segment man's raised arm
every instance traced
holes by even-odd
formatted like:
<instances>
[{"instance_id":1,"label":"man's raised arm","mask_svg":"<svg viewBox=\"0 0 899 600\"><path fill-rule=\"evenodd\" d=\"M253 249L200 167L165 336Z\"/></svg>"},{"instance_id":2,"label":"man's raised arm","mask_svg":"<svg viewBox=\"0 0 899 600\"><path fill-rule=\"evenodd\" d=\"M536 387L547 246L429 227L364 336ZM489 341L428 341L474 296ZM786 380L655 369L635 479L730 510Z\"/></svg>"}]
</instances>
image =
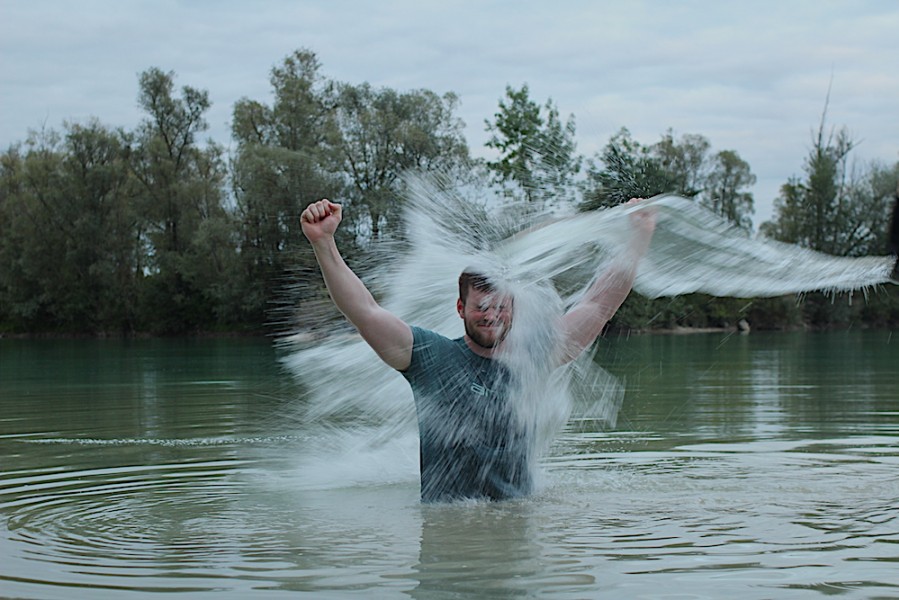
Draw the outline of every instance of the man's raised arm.
<instances>
[{"instance_id":1,"label":"man's raised arm","mask_svg":"<svg viewBox=\"0 0 899 600\"><path fill-rule=\"evenodd\" d=\"M409 325L377 304L372 295L355 273L350 269L341 256L334 240L334 235L343 213L340 205L323 199L308 206L301 215L301 224L304 234L311 243L330 295L336 306L357 329L363 338L386 364L398 370L406 370L411 360L413 337Z\"/></svg>"},{"instance_id":2,"label":"man's raised arm","mask_svg":"<svg viewBox=\"0 0 899 600\"><path fill-rule=\"evenodd\" d=\"M634 234L626 254L615 258L608 270L598 276L584 295L562 318L562 343L558 360L561 365L572 361L594 342L631 291L636 274L638 263L648 250L655 227L655 214L650 210L633 211L629 216ZM641 199L631 199L628 204L636 204Z\"/></svg>"}]
</instances>

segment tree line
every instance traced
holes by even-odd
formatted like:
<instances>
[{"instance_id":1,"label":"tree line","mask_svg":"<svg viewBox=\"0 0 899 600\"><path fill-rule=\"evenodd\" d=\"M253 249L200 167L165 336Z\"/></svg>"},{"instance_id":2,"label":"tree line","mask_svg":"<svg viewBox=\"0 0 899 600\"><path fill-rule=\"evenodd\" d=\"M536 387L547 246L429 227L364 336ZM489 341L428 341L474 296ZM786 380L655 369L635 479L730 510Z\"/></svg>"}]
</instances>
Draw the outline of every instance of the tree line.
<instances>
[{"instance_id":1,"label":"tree line","mask_svg":"<svg viewBox=\"0 0 899 600\"><path fill-rule=\"evenodd\" d=\"M324 298L312 253L301 233L298 216L307 203L325 197L339 199L345 206L340 242L349 261L363 263L382 243L402 238L402 174L411 169L449 174L457 182L490 182L523 211L569 202L586 211L614 205L633 197L669 192L692 198L743 230L752 230L754 174L735 149L715 151L702 135L665 132L657 142L644 146L622 127L593 158L577 154L574 116L563 120L551 99L541 104L532 99L527 85L507 88L492 119L484 119L494 160L473 159L464 136L457 95L423 90L401 91L329 80L313 51L297 50L270 71L272 102L243 98L232 107L231 150L203 137L211 101L208 92L187 86L176 89L175 74L152 67L139 75L137 97L144 118L132 130L108 128L97 119L33 132L0 155L0 333L179 335L213 332L259 332L303 326L303 308ZM785 182L775 205L775 217L760 230L772 238L839 255L883 254L891 198L899 175L899 165L855 164L849 158L855 143L845 131L827 131L824 117L800 174ZM756 327L778 328L860 323L879 325L899 323L899 300L893 288L869 294L866 303L822 295L755 300L710 298L699 294L651 301L633 294L614 320L615 327L724 326L745 318Z\"/></svg>"}]
</instances>

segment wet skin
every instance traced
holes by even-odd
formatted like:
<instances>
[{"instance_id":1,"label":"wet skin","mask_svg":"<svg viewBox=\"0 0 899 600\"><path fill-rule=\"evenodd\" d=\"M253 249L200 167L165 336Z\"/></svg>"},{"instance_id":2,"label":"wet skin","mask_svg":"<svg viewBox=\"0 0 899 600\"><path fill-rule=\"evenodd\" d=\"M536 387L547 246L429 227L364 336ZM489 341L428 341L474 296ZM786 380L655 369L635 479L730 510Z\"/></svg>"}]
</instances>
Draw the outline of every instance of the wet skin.
<instances>
[{"instance_id":1,"label":"wet skin","mask_svg":"<svg viewBox=\"0 0 899 600\"><path fill-rule=\"evenodd\" d=\"M465 304L459 299L457 307L460 316L464 321L466 336L471 347L472 343L481 349L490 352L499 346L510 330L512 322L512 301L511 297L493 292L485 292L470 288Z\"/></svg>"}]
</instances>

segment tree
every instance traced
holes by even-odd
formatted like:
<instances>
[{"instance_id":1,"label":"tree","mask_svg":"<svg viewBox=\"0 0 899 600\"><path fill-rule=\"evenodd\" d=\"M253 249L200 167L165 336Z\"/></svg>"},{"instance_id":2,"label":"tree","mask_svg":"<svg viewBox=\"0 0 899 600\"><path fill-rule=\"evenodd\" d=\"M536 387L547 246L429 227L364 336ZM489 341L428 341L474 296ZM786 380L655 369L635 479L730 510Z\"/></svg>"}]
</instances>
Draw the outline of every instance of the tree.
<instances>
[{"instance_id":1,"label":"tree","mask_svg":"<svg viewBox=\"0 0 899 600\"><path fill-rule=\"evenodd\" d=\"M669 129L656 144L644 146L635 140L627 129L622 128L610 140L595 160L590 161L581 208L585 210L614 206L635 197L648 197L668 193L694 198L733 224L747 230L751 229L752 195L742 189L755 182L748 166L735 151L722 151L710 156L711 143L703 136L688 133L677 139ZM632 293L612 322L612 327L635 328L685 326L696 327L732 325L742 317L745 301L714 298L701 294L651 300Z\"/></svg>"},{"instance_id":2,"label":"tree","mask_svg":"<svg viewBox=\"0 0 899 600\"><path fill-rule=\"evenodd\" d=\"M826 131L826 106L813 140L813 144L803 164L804 176L792 176L782 187L775 204L774 220L763 224L760 230L766 236L836 256L855 256L884 253L886 229L892 206L892 194L896 187L898 166L891 170L876 164L865 166L850 165L849 156L856 145L845 129ZM890 289L883 300L877 299L878 308L857 308L848 296L834 297L819 293L806 295L803 307L804 321L812 326L850 323L861 315L871 322L891 322L899 311L895 293Z\"/></svg>"},{"instance_id":3,"label":"tree","mask_svg":"<svg viewBox=\"0 0 899 600\"><path fill-rule=\"evenodd\" d=\"M0 272L0 304L6 307L4 318L13 328L26 330L53 329L74 332L133 331L136 313L135 242L130 204L131 182L121 137L93 120L85 125L66 125L65 136L49 131L32 134L26 143L24 156L16 148L5 155L3 162L3 196L0 206L3 228L0 254L4 267Z\"/></svg>"},{"instance_id":4,"label":"tree","mask_svg":"<svg viewBox=\"0 0 899 600\"><path fill-rule=\"evenodd\" d=\"M674 133L670 130L663 135L661 140L649 148L649 153L658 163L660 171L664 173L670 189L666 191L688 198L693 198L699 195L706 186L709 168L708 154L711 144L704 136L693 134L683 134L679 140L674 139Z\"/></svg>"},{"instance_id":5,"label":"tree","mask_svg":"<svg viewBox=\"0 0 899 600\"><path fill-rule=\"evenodd\" d=\"M669 130L656 145L644 146L634 139L626 128L622 128L612 137L604 148L589 165L582 208L587 209L614 206L635 197L650 197L664 193L674 193L692 198L702 191L706 166L706 154L710 144L703 136L687 135L676 141Z\"/></svg>"},{"instance_id":6,"label":"tree","mask_svg":"<svg viewBox=\"0 0 899 600\"><path fill-rule=\"evenodd\" d=\"M702 135L686 134L677 139L670 130L663 135L660 141L650 146L644 146L634 140L627 128L622 128L609 141L603 150L589 164L582 208L590 209L617 205L634 197L650 197L665 193L671 193L690 198L698 198L702 204L737 226L747 230L751 228L751 215L753 211L753 196L744 189L755 183L755 176L751 173L749 165L733 150L723 150L709 157L711 143Z\"/></svg>"},{"instance_id":7,"label":"tree","mask_svg":"<svg viewBox=\"0 0 899 600\"><path fill-rule=\"evenodd\" d=\"M239 227L240 279L244 281L246 306L255 321L283 318L272 312L273 305L294 305L318 291L293 283L309 280L316 263L301 233L298 215L307 204L323 197L338 199L344 206L344 225L337 231L346 257L352 262L361 246L399 234L401 174L409 170L459 172L468 162L468 151L462 133L462 123L453 115L459 101L452 93L441 96L425 90L402 93L389 89L373 89L369 84L353 85L332 82L321 75L321 65L313 52L298 49L271 71L272 105L244 98L235 105L232 132L238 147L232 162L232 184Z\"/></svg>"},{"instance_id":8,"label":"tree","mask_svg":"<svg viewBox=\"0 0 899 600\"><path fill-rule=\"evenodd\" d=\"M899 219L899 214L893 214L893 210L897 210L895 203L899 197L899 161L891 166L878 162L872 162L864 169L858 185L853 186L853 193L874 199L874 206L870 208L874 218L872 222L873 233L860 249L860 253L865 255L894 254L899 253L894 239L891 245L890 237L890 226L895 227L897 223L894 219ZM864 203L858 202L859 206Z\"/></svg>"},{"instance_id":9,"label":"tree","mask_svg":"<svg viewBox=\"0 0 899 600\"><path fill-rule=\"evenodd\" d=\"M140 75L138 102L148 115L134 134L130 150L132 171L141 185L136 207L141 219L141 238L147 246L147 263L142 266L148 276L144 297L145 309L152 330L164 333L179 333L214 326L219 319L216 310L223 300L236 297L240 290L229 291L219 283L228 280L230 263L223 258L233 251L234 242L227 233L229 216L225 210L223 185L225 172L221 149L212 142L201 148L196 137L207 128L204 115L210 106L208 93L188 86L182 87L180 99L174 96L174 75L152 67Z\"/></svg>"},{"instance_id":10,"label":"tree","mask_svg":"<svg viewBox=\"0 0 899 600\"><path fill-rule=\"evenodd\" d=\"M469 163L467 146L462 132L463 124L454 114L459 100L452 92L440 96L428 89L401 93L387 88L377 90L364 83L360 85L335 84L332 97L338 131L334 144L340 159L341 171L347 184L346 194L350 209L350 221L361 239L376 241L388 234L396 234L399 229L400 202L399 187L401 175L409 170L448 172L464 169Z\"/></svg>"},{"instance_id":11,"label":"tree","mask_svg":"<svg viewBox=\"0 0 899 600\"><path fill-rule=\"evenodd\" d=\"M68 183L69 205L72 210L67 258L79 276L67 298L67 304L71 306L77 297L81 299L78 316L73 316L74 321L92 326L94 330L113 330L130 333L136 328L137 305L141 275L137 269L140 262L132 199L135 189L129 170L126 152L121 134L109 130L93 119L87 125L69 125L65 141L64 176Z\"/></svg>"},{"instance_id":12,"label":"tree","mask_svg":"<svg viewBox=\"0 0 899 600\"><path fill-rule=\"evenodd\" d=\"M717 153L714 157L711 169L704 184L705 189L700 195L700 202L712 211L736 226L747 231L752 229L751 215L754 211L754 201L751 193L743 190L756 183L756 176L751 172L749 164L745 161L733 150L725 150Z\"/></svg>"},{"instance_id":13,"label":"tree","mask_svg":"<svg viewBox=\"0 0 899 600\"><path fill-rule=\"evenodd\" d=\"M44 191L49 187L43 183L49 176L40 177L39 172L52 173L58 164L57 149L60 137L53 131L30 135L24 150L19 146L11 147L3 156L0 162L2 179L2 195L0 199L0 313L7 329L26 330L51 325L52 311L48 306L50 299L46 291L46 278L56 270L51 261L58 255L48 256L44 249L53 249L48 235L47 210L42 210L41 199L47 200Z\"/></svg>"},{"instance_id":14,"label":"tree","mask_svg":"<svg viewBox=\"0 0 899 600\"><path fill-rule=\"evenodd\" d=\"M501 100L493 122L485 121L487 131L493 134L485 145L500 152L497 161L487 161L487 167L494 175L495 182L504 185L508 194L514 197L519 194L526 203L541 208L546 204L569 196L573 179L580 170L581 159L576 153L574 116L570 116L563 125L560 119L558 109L550 99L541 107L529 98L529 87L525 83L518 91L507 85L505 100Z\"/></svg>"},{"instance_id":15,"label":"tree","mask_svg":"<svg viewBox=\"0 0 899 600\"><path fill-rule=\"evenodd\" d=\"M762 225L762 232L772 238L834 255L847 256L867 253L883 230L889 210L889 191L888 178L882 178L877 184L875 175L859 168L850 168L848 158L855 145L845 128L825 134L825 119L823 115L812 146L803 166L804 177L792 177L782 187L775 204L774 220Z\"/></svg>"},{"instance_id":16,"label":"tree","mask_svg":"<svg viewBox=\"0 0 899 600\"><path fill-rule=\"evenodd\" d=\"M587 178L584 187L584 199L581 206L582 210L589 210L617 205L634 197L646 197L655 195L656 190L663 190L669 187L670 183L658 164L649 156L649 151L633 138L627 128L622 128L612 136L603 149L594 159L588 161Z\"/></svg>"},{"instance_id":17,"label":"tree","mask_svg":"<svg viewBox=\"0 0 899 600\"><path fill-rule=\"evenodd\" d=\"M271 107L250 99L241 99L234 107L232 129L237 148L231 164L231 179L239 237L240 282L244 292L243 308L247 319L261 325L272 317L270 312L282 294L291 270L310 271L314 262L300 230L299 215L306 204L324 197L341 197L343 188L339 177L333 174L338 161L332 145L336 132L333 116L333 107L328 105L327 91L331 84L319 74L320 65L313 52L298 50L273 69L270 77L274 99Z\"/></svg>"}]
</instances>

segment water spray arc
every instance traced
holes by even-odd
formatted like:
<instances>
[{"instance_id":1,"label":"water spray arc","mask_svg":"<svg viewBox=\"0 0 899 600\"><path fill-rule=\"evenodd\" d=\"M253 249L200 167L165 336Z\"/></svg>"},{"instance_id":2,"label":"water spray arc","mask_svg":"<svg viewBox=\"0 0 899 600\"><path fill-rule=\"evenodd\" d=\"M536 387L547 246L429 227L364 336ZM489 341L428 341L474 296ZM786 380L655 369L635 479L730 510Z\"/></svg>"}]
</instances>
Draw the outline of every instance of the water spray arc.
<instances>
[{"instance_id":1,"label":"water spray arc","mask_svg":"<svg viewBox=\"0 0 899 600\"><path fill-rule=\"evenodd\" d=\"M656 297L702 292L718 296L759 297L817 290L847 291L885 283L895 276L896 257L839 258L760 238L751 238L687 199L668 195L600 211L564 215L529 214L486 206L473 206L467 196L438 180L410 175L406 182L406 249L381 262L367 282L378 292L380 305L406 322L454 339L462 333L456 307L458 274L475 265L514 298L515 311L507 348L499 358L512 377L509 399L519 431L525 432L534 479L539 480L538 462L556 433L575 410L614 422L624 391L622 385L592 361L589 352L561 369L548 359L557 340L555 324L592 283L596 275L628 252L634 211L653 211L657 223L652 242L638 267L634 287L641 295ZM384 366L360 338L335 335L313 343L299 342L285 362L302 380L312 382L311 394L298 418L318 431L305 449L304 467L318 472L323 485L351 485L347 472L361 483L410 481L417 476L417 421L411 391L398 373ZM364 473L338 467L358 463L361 456L378 456L377 467Z\"/></svg>"}]
</instances>

